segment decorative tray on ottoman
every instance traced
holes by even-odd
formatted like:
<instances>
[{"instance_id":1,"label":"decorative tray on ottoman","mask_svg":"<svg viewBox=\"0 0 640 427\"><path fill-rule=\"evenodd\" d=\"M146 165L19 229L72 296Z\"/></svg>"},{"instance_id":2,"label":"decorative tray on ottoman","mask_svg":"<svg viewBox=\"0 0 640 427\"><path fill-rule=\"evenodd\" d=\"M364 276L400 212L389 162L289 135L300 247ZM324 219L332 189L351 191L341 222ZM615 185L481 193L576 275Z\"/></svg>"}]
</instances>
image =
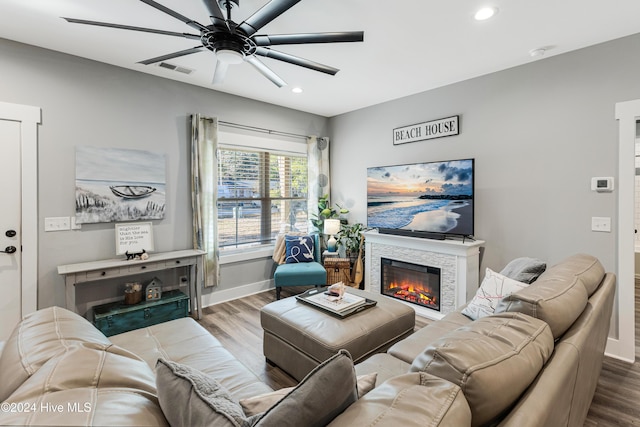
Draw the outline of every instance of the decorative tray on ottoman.
<instances>
[{"instance_id":1,"label":"decorative tray on ottoman","mask_svg":"<svg viewBox=\"0 0 640 427\"><path fill-rule=\"evenodd\" d=\"M335 301L330 300L327 293L328 287L310 289L295 297L300 301L311 305L335 316L344 318L376 305L377 301L362 297L346 292L341 300Z\"/></svg>"}]
</instances>

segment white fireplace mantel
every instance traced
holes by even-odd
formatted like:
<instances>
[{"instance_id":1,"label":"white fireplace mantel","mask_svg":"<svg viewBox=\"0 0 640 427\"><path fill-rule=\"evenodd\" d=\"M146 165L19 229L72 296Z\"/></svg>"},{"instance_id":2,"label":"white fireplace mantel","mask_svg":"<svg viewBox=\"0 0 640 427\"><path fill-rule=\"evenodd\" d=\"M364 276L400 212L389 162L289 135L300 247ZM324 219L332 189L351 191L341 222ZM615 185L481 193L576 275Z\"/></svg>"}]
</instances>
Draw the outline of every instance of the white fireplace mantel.
<instances>
[{"instance_id":1,"label":"white fireplace mantel","mask_svg":"<svg viewBox=\"0 0 640 427\"><path fill-rule=\"evenodd\" d=\"M418 314L434 319L438 319L470 300L474 295L479 285L480 263L479 257L480 249L486 243L481 240L437 240L387 234L381 234L376 231L369 231L365 233L365 290L380 296L381 279L380 274L382 257L441 268L441 291L440 312L408 303Z\"/></svg>"}]
</instances>

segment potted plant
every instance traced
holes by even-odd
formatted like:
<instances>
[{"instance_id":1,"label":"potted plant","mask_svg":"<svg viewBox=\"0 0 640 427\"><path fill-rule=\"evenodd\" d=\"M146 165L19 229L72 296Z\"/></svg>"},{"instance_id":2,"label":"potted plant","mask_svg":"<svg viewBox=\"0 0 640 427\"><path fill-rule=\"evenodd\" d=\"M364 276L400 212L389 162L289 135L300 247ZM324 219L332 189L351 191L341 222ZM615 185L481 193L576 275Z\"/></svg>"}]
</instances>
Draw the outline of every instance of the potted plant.
<instances>
[{"instance_id":1,"label":"potted plant","mask_svg":"<svg viewBox=\"0 0 640 427\"><path fill-rule=\"evenodd\" d=\"M329 200L329 196L327 193L318 199L318 214L312 214L311 222L316 229L321 233L322 233L324 225L324 220L327 219L340 218L343 222L342 217L350 212L349 210L341 207L340 205L336 204L336 207L331 207Z\"/></svg>"},{"instance_id":2,"label":"potted plant","mask_svg":"<svg viewBox=\"0 0 640 427\"><path fill-rule=\"evenodd\" d=\"M344 247L345 252L345 256L354 259L357 257L360 249L361 237L361 233L366 230L362 223L356 223L354 224L343 224L337 236L338 244L338 248Z\"/></svg>"},{"instance_id":3,"label":"potted plant","mask_svg":"<svg viewBox=\"0 0 640 427\"><path fill-rule=\"evenodd\" d=\"M368 229L361 223L356 223L354 224L343 224L340 231L337 236L339 249L344 248L345 256L350 259L351 267L351 281L357 285L360 285L363 277L364 246L362 233Z\"/></svg>"}]
</instances>

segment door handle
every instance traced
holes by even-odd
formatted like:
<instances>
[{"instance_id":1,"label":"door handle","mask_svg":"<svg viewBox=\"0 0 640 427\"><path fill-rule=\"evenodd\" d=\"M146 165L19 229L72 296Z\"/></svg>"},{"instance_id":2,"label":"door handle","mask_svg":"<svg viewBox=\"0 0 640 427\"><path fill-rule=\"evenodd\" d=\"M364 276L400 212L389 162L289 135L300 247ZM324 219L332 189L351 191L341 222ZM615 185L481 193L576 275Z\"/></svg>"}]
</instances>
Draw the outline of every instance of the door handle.
<instances>
[{"instance_id":1,"label":"door handle","mask_svg":"<svg viewBox=\"0 0 640 427\"><path fill-rule=\"evenodd\" d=\"M5 251L0 251L0 253L12 254L16 252L17 250L15 246L8 246L3 250Z\"/></svg>"}]
</instances>

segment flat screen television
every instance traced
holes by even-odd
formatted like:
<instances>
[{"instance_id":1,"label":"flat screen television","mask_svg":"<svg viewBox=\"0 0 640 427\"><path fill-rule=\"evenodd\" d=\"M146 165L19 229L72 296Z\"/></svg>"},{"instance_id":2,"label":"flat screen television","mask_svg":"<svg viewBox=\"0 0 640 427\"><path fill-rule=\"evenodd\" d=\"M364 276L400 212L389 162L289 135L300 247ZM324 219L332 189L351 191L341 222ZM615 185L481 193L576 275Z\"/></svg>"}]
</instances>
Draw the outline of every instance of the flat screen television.
<instances>
[{"instance_id":1,"label":"flat screen television","mask_svg":"<svg viewBox=\"0 0 640 427\"><path fill-rule=\"evenodd\" d=\"M371 167L367 169L367 227L378 229L380 233L396 234L439 239L444 239L447 235L470 236L474 235L474 159L429 162L379 167Z\"/></svg>"}]
</instances>

